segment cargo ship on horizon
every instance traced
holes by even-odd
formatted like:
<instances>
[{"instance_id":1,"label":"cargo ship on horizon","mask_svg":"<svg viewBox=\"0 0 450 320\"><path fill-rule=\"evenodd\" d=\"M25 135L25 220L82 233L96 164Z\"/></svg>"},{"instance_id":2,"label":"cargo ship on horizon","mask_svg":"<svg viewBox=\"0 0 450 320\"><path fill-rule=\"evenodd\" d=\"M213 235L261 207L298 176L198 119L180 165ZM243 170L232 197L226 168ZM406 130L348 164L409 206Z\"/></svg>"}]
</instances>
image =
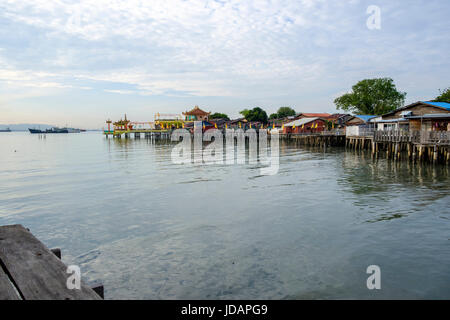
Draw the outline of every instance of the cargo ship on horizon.
<instances>
[{"instance_id":1,"label":"cargo ship on horizon","mask_svg":"<svg viewBox=\"0 0 450 320\"><path fill-rule=\"evenodd\" d=\"M52 127L54 128L44 130L36 129L32 129L30 128L28 129L31 134L44 134L69 133L69 130L66 128L62 128Z\"/></svg>"},{"instance_id":2,"label":"cargo ship on horizon","mask_svg":"<svg viewBox=\"0 0 450 320\"><path fill-rule=\"evenodd\" d=\"M39 129L35 129L29 128L27 129L33 134L38 134L57 133L76 133L85 132L86 130L76 128L62 127L64 128L54 127L53 128L44 130Z\"/></svg>"}]
</instances>

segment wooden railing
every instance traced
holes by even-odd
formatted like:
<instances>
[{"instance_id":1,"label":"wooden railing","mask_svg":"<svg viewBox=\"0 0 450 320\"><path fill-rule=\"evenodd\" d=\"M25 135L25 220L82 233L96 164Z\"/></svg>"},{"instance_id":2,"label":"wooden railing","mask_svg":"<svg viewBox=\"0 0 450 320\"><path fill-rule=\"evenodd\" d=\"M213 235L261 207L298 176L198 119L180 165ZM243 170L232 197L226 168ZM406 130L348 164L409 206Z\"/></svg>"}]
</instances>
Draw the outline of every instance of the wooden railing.
<instances>
[{"instance_id":1,"label":"wooden railing","mask_svg":"<svg viewBox=\"0 0 450 320\"><path fill-rule=\"evenodd\" d=\"M298 133L289 133L286 135L293 136L320 136L323 134L320 132L300 132Z\"/></svg>"},{"instance_id":2,"label":"wooden railing","mask_svg":"<svg viewBox=\"0 0 450 320\"><path fill-rule=\"evenodd\" d=\"M374 132L374 138L375 142L420 142L420 133L416 131L411 131L413 132L401 130L388 130L384 131L380 130L378 130Z\"/></svg>"},{"instance_id":3,"label":"wooden railing","mask_svg":"<svg viewBox=\"0 0 450 320\"><path fill-rule=\"evenodd\" d=\"M449 145L450 145L450 132L448 131L421 131L420 134L420 142L424 144Z\"/></svg>"},{"instance_id":4,"label":"wooden railing","mask_svg":"<svg viewBox=\"0 0 450 320\"><path fill-rule=\"evenodd\" d=\"M446 131L416 131L394 130L390 130L386 131L374 131L374 142L405 142L427 144L446 145L450 145L450 132Z\"/></svg>"},{"instance_id":5,"label":"wooden railing","mask_svg":"<svg viewBox=\"0 0 450 320\"><path fill-rule=\"evenodd\" d=\"M344 136L345 134L345 130L341 130L337 129L336 130L317 132L305 132L293 133L289 133L289 135L294 136Z\"/></svg>"},{"instance_id":6,"label":"wooden railing","mask_svg":"<svg viewBox=\"0 0 450 320\"><path fill-rule=\"evenodd\" d=\"M321 135L328 136L344 136L345 134L345 130L341 129L334 129L336 130L325 131L321 132Z\"/></svg>"},{"instance_id":7,"label":"wooden railing","mask_svg":"<svg viewBox=\"0 0 450 320\"><path fill-rule=\"evenodd\" d=\"M398 142L427 144L442 145L450 145L450 131L417 131L395 130L377 130L366 128L360 128L349 133L347 130L347 137L360 137L373 138L375 142L387 142L400 143ZM345 131L337 129L338 130L327 131L312 133L308 132L294 133L290 133L282 136L342 136L346 135Z\"/></svg>"}]
</instances>

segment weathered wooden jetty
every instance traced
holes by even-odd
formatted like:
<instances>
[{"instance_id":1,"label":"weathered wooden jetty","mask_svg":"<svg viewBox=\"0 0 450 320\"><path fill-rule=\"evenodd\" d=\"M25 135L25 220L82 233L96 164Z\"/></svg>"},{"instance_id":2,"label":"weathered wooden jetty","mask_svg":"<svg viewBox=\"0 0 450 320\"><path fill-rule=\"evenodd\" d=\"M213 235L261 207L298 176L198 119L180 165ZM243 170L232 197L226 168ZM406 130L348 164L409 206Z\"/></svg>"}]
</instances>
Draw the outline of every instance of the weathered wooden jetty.
<instances>
[{"instance_id":1,"label":"weathered wooden jetty","mask_svg":"<svg viewBox=\"0 0 450 320\"><path fill-rule=\"evenodd\" d=\"M144 129L135 129L133 130L125 130L105 131L104 134L107 139L110 136L114 138L120 139L123 137L126 139L132 138L139 139L143 137L147 139L158 140L169 140L170 138L171 130Z\"/></svg>"},{"instance_id":2,"label":"weathered wooden jetty","mask_svg":"<svg viewBox=\"0 0 450 320\"><path fill-rule=\"evenodd\" d=\"M360 132L357 136L346 136L346 147L351 149L360 150L371 150L373 157L379 157L383 152L387 158L396 160L405 159L413 161L426 161L436 163L450 163L450 132L442 131L413 131L391 130L386 131L378 130L368 130L364 132Z\"/></svg>"},{"instance_id":3,"label":"weathered wooden jetty","mask_svg":"<svg viewBox=\"0 0 450 320\"><path fill-rule=\"evenodd\" d=\"M21 225L0 226L0 300L99 300L103 298L103 286L98 286L94 288L89 287L82 280L80 289L69 289L67 285L67 279L71 275L67 273L67 266L60 260L61 256L61 252L59 249L49 250L45 245L32 235L30 231Z\"/></svg>"},{"instance_id":4,"label":"weathered wooden jetty","mask_svg":"<svg viewBox=\"0 0 450 320\"><path fill-rule=\"evenodd\" d=\"M158 113L155 116L155 122L133 122L127 119L126 113L124 118L113 123L110 119L107 120L108 129L103 132L107 139L109 136L120 139L122 136L128 139L132 136L136 139L140 139L142 135L146 138L155 139L153 140L169 139L173 128L177 128L184 127L184 121L182 121L178 115L164 115L174 117L172 120L164 120L160 119L162 115ZM111 128L111 124L113 124L113 129Z\"/></svg>"},{"instance_id":5,"label":"weathered wooden jetty","mask_svg":"<svg viewBox=\"0 0 450 320\"><path fill-rule=\"evenodd\" d=\"M301 145L317 147L345 146L345 132L342 130L336 130L334 131L326 131L315 133L302 133L280 134L280 139L285 139L297 145Z\"/></svg>"},{"instance_id":6,"label":"weathered wooden jetty","mask_svg":"<svg viewBox=\"0 0 450 320\"><path fill-rule=\"evenodd\" d=\"M444 131L416 131L361 129L357 134L349 134L344 130L337 130L325 131L314 133L279 133L280 139L296 145L302 145L316 147L344 147L351 150L371 150L373 157L378 157L382 154L385 154L387 158L396 160L403 159L407 159L415 161L438 163L450 163L450 132ZM156 141L170 141L172 130L130 130L126 131L116 131L113 136L119 138L123 135L126 138L132 138L139 139L143 134L146 139L150 139ZM221 133L226 137L224 128ZM270 132L267 137L270 139ZM108 137L108 133L104 134Z\"/></svg>"},{"instance_id":7,"label":"weathered wooden jetty","mask_svg":"<svg viewBox=\"0 0 450 320\"><path fill-rule=\"evenodd\" d=\"M398 160L405 159L413 161L450 164L450 132L426 131L412 131L390 130L386 131L369 129L359 131L358 135L347 135L342 131L325 131L318 133L288 134L281 134L280 137L297 145L301 145L317 147L328 147L333 146L344 147L351 150L367 150L371 151L373 157L378 157L384 153L388 159Z\"/></svg>"}]
</instances>

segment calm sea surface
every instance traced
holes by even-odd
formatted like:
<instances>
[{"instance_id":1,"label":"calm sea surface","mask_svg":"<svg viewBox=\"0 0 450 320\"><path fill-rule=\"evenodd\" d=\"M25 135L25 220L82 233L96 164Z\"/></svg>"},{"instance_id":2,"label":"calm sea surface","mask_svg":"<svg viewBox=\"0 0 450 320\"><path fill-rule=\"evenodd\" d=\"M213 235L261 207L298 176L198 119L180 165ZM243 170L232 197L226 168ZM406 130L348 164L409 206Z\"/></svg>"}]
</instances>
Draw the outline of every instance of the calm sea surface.
<instances>
[{"instance_id":1,"label":"calm sea surface","mask_svg":"<svg viewBox=\"0 0 450 320\"><path fill-rule=\"evenodd\" d=\"M105 285L105 298L168 299L272 299L433 298L450 299L450 167L387 162L384 158L374 162L369 155L336 148L326 152L281 145L279 174L272 176L260 176L259 167L252 165L216 165L201 166L172 164L170 160L171 145L150 143L146 140L107 140L99 133L49 135L44 139L28 133L0 133L0 225L23 224L49 247L61 247L65 264L78 264L86 282L97 280ZM381 290L367 290L368 265L378 265L381 269Z\"/></svg>"}]
</instances>

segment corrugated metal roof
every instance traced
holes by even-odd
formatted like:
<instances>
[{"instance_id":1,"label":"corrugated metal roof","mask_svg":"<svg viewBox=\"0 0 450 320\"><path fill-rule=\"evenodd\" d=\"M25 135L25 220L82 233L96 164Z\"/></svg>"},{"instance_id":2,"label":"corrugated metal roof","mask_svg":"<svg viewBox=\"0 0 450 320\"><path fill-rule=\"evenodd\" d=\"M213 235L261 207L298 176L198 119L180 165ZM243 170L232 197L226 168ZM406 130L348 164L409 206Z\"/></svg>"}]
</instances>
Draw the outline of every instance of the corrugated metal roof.
<instances>
[{"instance_id":1,"label":"corrugated metal roof","mask_svg":"<svg viewBox=\"0 0 450 320\"><path fill-rule=\"evenodd\" d=\"M382 120L379 120L372 123L391 123L404 122L408 122L408 119L404 118L400 118L396 119Z\"/></svg>"},{"instance_id":2,"label":"corrugated metal roof","mask_svg":"<svg viewBox=\"0 0 450 320\"><path fill-rule=\"evenodd\" d=\"M331 115L327 113L301 113L301 116L308 117L328 117Z\"/></svg>"},{"instance_id":3,"label":"corrugated metal roof","mask_svg":"<svg viewBox=\"0 0 450 320\"><path fill-rule=\"evenodd\" d=\"M423 101L419 101L403 107L402 107L382 115L383 117L392 115L396 113L397 112L411 108L421 104L428 104L428 105L437 107L442 108L448 111L450 111L450 105L449 103L441 102Z\"/></svg>"},{"instance_id":4,"label":"corrugated metal roof","mask_svg":"<svg viewBox=\"0 0 450 320\"><path fill-rule=\"evenodd\" d=\"M429 104L432 105L446 109L448 111L450 111L450 103L442 102L425 101L420 101L423 103Z\"/></svg>"},{"instance_id":5,"label":"corrugated metal roof","mask_svg":"<svg viewBox=\"0 0 450 320\"><path fill-rule=\"evenodd\" d=\"M405 119L418 119L435 118L450 118L450 114L446 113L435 113L433 114L425 114L422 116L410 116Z\"/></svg>"},{"instance_id":6,"label":"corrugated metal roof","mask_svg":"<svg viewBox=\"0 0 450 320\"><path fill-rule=\"evenodd\" d=\"M286 126L291 127L295 125L297 127L302 125L305 124L312 122L320 118L318 117L315 117L311 118L304 118L298 119L294 121L284 124L285 128Z\"/></svg>"}]
</instances>

